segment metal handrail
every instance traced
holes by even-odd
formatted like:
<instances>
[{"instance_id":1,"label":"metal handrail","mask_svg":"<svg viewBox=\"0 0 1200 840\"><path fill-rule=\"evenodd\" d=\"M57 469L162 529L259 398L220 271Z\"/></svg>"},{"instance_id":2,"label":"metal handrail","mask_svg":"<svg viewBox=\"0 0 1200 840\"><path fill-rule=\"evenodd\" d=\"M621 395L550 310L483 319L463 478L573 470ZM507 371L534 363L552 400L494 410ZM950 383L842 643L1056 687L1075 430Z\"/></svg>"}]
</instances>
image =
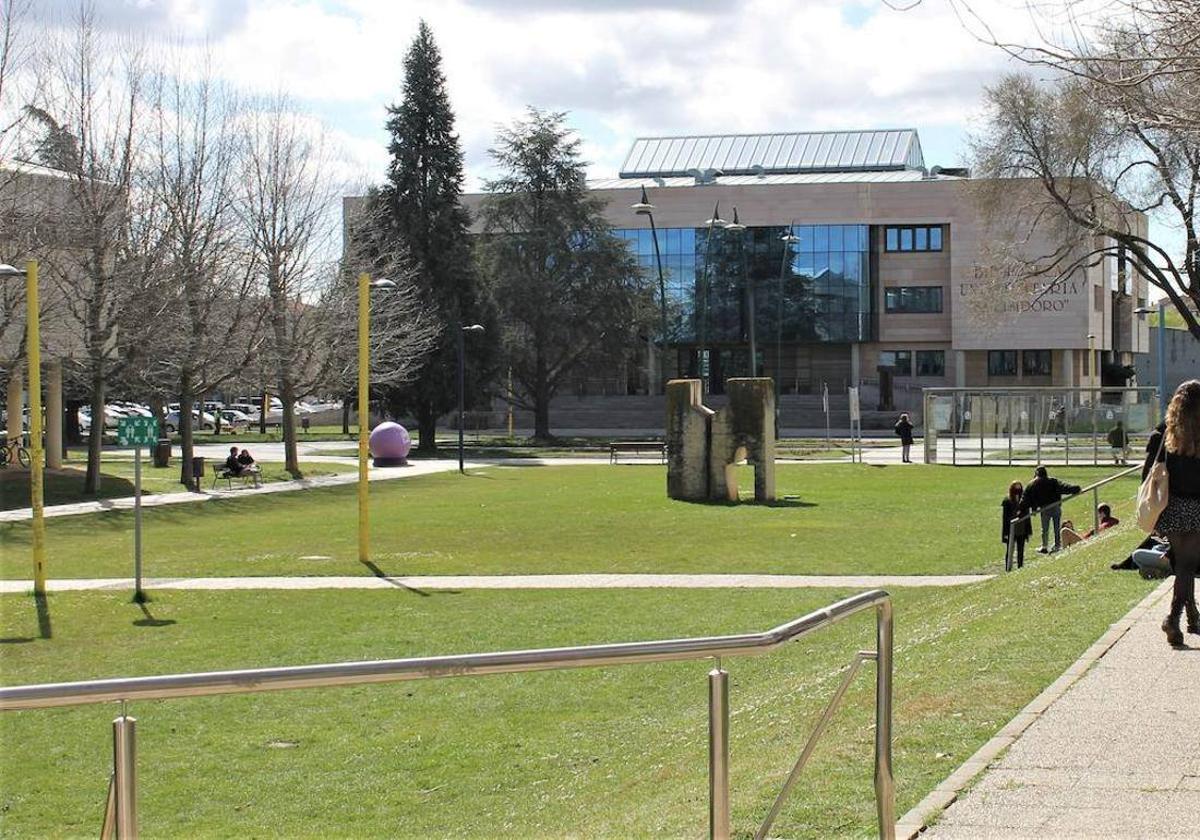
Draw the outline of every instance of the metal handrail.
<instances>
[{"instance_id":1,"label":"metal handrail","mask_svg":"<svg viewBox=\"0 0 1200 840\"><path fill-rule=\"evenodd\" d=\"M865 610L876 609L876 651L870 653L876 664L875 784L880 837L894 838L894 783L891 760L892 721L893 626L891 596L884 590L869 590L761 633L559 648L153 676L6 687L0 687L0 711L39 709L108 702L190 697L469 676L700 659L717 659L716 667L709 673L710 781L710 837L726 840L730 835L728 731L728 674L721 666L721 657L758 655ZM123 840L136 835L134 755L134 719L123 712L114 722L114 801L117 835Z\"/></svg>"},{"instance_id":2,"label":"metal handrail","mask_svg":"<svg viewBox=\"0 0 1200 840\"><path fill-rule=\"evenodd\" d=\"M1041 508L1011 519L1009 523L1009 539L1006 547L1005 572L1012 570L1012 554L1015 544L1016 528L1023 522L1031 519L1034 514L1060 507L1066 502L1077 498L1089 492L1093 493L1093 532L1099 529L1098 515L1098 488L1142 469L1142 465L1134 465L1080 489L1077 493L1066 496ZM1056 535L1056 546L1059 541Z\"/></svg>"}]
</instances>

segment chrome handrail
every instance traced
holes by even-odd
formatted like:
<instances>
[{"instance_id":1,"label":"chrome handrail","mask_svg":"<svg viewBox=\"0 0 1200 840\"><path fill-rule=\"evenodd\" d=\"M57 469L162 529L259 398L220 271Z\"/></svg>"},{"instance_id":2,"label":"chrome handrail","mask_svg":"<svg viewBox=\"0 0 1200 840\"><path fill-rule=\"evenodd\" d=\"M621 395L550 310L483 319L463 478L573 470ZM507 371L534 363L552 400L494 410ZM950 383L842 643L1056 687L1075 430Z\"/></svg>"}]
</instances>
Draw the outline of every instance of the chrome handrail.
<instances>
[{"instance_id":1,"label":"chrome handrail","mask_svg":"<svg viewBox=\"0 0 1200 840\"><path fill-rule=\"evenodd\" d=\"M894 838L894 781L891 762L892 712L893 629L891 595L883 590L870 590L845 599L761 633L501 652L111 679L6 687L0 687L0 711L39 709L106 702L163 699L481 675L700 659L717 659L717 665L709 674L710 772L710 837L726 840L730 836L727 672L720 666L722 657L758 655L867 609L876 609L876 683L875 784L880 837ZM133 762L134 719L123 712L114 722L114 769L117 834L122 839L136 834Z\"/></svg>"},{"instance_id":2,"label":"chrome handrail","mask_svg":"<svg viewBox=\"0 0 1200 840\"><path fill-rule=\"evenodd\" d=\"M1032 518L1034 514L1060 507L1066 502L1078 498L1088 492L1093 492L1093 532L1099 529L1098 515L1098 488L1142 469L1142 465L1135 465L1080 489L1077 493L1072 494L1035 510L1009 520L1009 539L1006 547L1005 566L1005 572L1012 571L1012 553L1014 548L1016 529L1021 523ZM1054 544L1058 544L1058 536Z\"/></svg>"}]
</instances>

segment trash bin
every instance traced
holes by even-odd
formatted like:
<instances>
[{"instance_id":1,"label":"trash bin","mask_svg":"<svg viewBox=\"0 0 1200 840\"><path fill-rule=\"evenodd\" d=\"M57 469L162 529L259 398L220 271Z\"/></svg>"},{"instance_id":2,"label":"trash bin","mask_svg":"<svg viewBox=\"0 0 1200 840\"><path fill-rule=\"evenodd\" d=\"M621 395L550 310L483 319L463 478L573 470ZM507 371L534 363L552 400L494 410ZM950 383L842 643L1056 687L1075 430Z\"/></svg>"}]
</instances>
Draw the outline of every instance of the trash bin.
<instances>
[{"instance_id":1,"label":"trash bin","mask_svg":"<svg viewBox=\"0 0 1200 840\"><path fill-rule=\"evenodd\" d=\"M205 457L192 457L192 477L198 481L203 479L205 470Z\"/></svg>"},{"instance_id":2,"label":"trash bin","mask_svg":"<svg viewBox=\"0 0 1200 840\"><path fill-rule=\"evenodd\" d=\"M153 463L155 467L164 468L169 466L171 451L171 443L169 439L160 437L157 441L153 451Z\"/></svg>"}]
</instances>

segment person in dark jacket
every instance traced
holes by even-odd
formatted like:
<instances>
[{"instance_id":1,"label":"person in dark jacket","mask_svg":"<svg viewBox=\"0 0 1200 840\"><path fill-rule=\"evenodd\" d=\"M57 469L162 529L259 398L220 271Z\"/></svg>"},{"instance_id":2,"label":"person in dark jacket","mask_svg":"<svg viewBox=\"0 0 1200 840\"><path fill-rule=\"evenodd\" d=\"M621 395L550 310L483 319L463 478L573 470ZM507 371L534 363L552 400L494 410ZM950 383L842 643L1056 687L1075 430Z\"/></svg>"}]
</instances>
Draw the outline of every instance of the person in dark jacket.
<instances>
[{"instance_id":1,"label":"person in dark jacket","mask_svg":"<svg viewBox=\"0 0 1200 840\"><path fill-rule=\"evenodd\" d=\"M1038 511L1040 517L1042 546L1038 549L1039 553L1052 553L1061 550L1061 502L1063 498L1080 492L1080 486L1067 484L1049 476L1046 467L1038 466L1035 471L1035 477L1025 489L1023 497L1029 510ZM1053 526L1053 549L1048 548L1048 530Z\"/></svg>"},{"instance_id":2,"label":"person in dark jacket","mask_svg":"<svg viewBox=\"0 0 1200 840\"><path fill-rule=\"evenodd\" d=\"M900 438L902 446L902 459L903 463L912 463L910 456L910 450L914 441L913 432L914 426L911 424L908 413L902 413L894 427L895 434Z\"/></svg>"},{"instance_id":3,"label":"person in dark jacket","mask_svg":"<svg viewBox=\"0 0 1200 840\"><path fill-rule=\"evenodd\" d=\"M237 446L231 447L229 456L225 459L224 466L224 470L228 475L235 476L240 476L243 470L243 466L238 459L239 452Z\"/></svg>"},{"instance_id":4,"label":"person in dark jacket","mask_svg":"<svg viewBox=\"0 0 1200 840\"><path fill-rule=\"evenodd\" d=\"M1029 510L1023 499L1023 487L1020 481L1014 481L1009 485L1008 494L1002 501L1001 541L1007 546L1010 540L1011 524L1012 520L1025 515ZM1026 541L1032 534L1031 518L1025 518L1017 525L1013 536L1016 542L1011 551L1016 559L1016 568L1023 568L1024 550Z\"/></svg>"},{"instance_id":5,"label":"person in dark jacket","mask_svg":"<svg viewBox=\"0 0 1200 840\"><path fill-rule=\"evenodd\" d=\"M1128 434L1125 429L1122 422L1118 421L1115 427L1109 431L1106 438L1112 452L1112 456L1115 464L1122 465L1127 464L1128 452Z\"/></svg>"},{"instance_id":6,"label":"person in dark jacket","mask_svg":"<svg viewBox=\"0 0 1200 840\"><path fill-rule=\"evenodd\" d=\"M1155 526L1155 531L1165 536L1170 544L1175 577L1170 612L1161 626L1171 646L1181 646L1184 640L1178 623L1185 609L1189 612L1189 632L1195 623L1192 612L1195 598L1195 578L1200 565L1200 379L1183 382L1176 390L1167 409L1163 432L1152 436L1153 452L1149 450L1142 474L1147 474L1156 460L1163 460L1168 476L1168 501Z\"/></svg>"}]
</instances>

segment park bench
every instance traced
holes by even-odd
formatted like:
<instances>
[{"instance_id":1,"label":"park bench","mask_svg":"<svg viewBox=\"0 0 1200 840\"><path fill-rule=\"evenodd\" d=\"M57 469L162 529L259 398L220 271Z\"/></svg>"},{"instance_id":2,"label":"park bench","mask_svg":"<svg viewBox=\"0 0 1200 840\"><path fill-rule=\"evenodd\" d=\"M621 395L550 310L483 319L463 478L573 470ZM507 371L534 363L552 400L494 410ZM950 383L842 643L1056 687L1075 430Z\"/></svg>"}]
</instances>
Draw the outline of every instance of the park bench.
<instances>
[{"instance_id":1,"label":"park bench","mask_svg":"<svg viewBox=\"0 0 1200 840\"><path fill-rule=\"evenodd\" d=\"M228 489L233 490L233 479L240 479L241 486L245 487L248 483L257 488L261 486L261 470L253 466L236 475L228 471L223 464L214 463L212 487L215 488L219 481L226 481Z\"/></svg>"},{"instance_id":2,"label":"park bench","mask_svg":"<svg viewBox=\"0 0 1200 840\"><path fill-rule=\"evenodd\" d=\"M620 454L628 454L639 455L645 453L651 453L659 456L662 463L666 463L666 444L660 441L618 441L609 443L610 455L610 464L618 464Z\"/></svg>"}]
</instances>

